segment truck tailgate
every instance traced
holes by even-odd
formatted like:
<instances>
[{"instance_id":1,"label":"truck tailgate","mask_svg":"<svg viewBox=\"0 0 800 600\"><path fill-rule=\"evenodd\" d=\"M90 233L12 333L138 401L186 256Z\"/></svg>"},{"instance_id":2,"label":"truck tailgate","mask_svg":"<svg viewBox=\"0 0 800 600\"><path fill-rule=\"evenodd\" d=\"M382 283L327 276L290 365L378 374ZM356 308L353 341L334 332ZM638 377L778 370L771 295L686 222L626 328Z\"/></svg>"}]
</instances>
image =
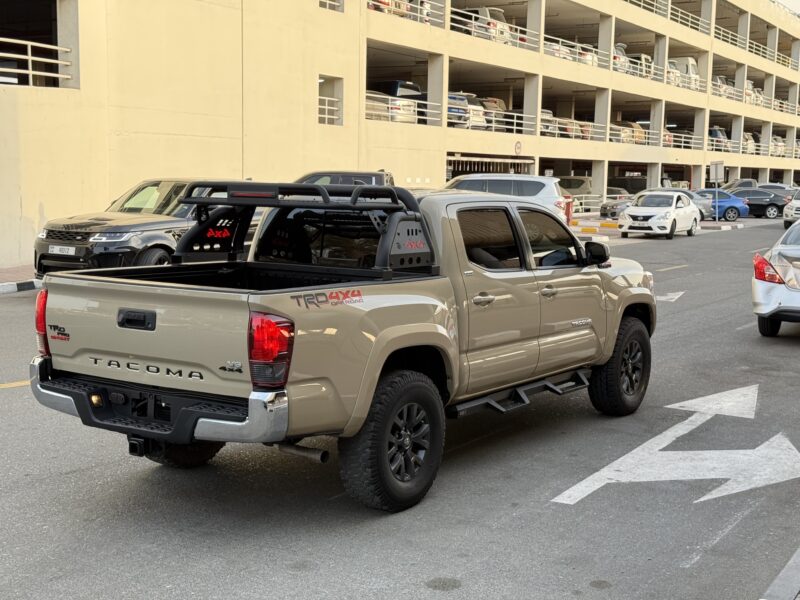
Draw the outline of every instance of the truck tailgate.
<instances>
[{"instance_id":1,"label":"truck tailgate","mask_svg":"<svg viewBox=\"0 0 800 600\"><path fill-rule=\"evenodd\" d=\"M247 293L190 288L160 284L154 285L83 276L50 275L44 284L48 292L46 312L47 335L54 368L62 371L146 385L246 398L252 389L248 366L248 328L249 314Z\"/></svg>"}]
</instances>

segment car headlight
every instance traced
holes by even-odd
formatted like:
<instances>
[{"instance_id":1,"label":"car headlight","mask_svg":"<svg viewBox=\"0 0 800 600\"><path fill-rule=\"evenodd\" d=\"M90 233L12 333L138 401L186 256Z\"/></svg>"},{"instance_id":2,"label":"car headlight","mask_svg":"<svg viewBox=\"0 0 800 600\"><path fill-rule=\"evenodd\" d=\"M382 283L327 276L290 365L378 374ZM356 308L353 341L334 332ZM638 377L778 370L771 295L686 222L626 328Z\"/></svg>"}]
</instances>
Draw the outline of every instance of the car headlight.
<instances>
[{"instance_id":1,"label":"car headlight","mask_svg":"<svg viewBox=\"0 0 800 600\"><path fill-rule=\"evenodd\" d=\"M89 241L94 242L122 242L127 241L134 236L142 234L140 232L106 232L102 233L98 233L89 238Z\"/></svg>"},{"instance_id":2,"label":"car headlight","mask_svg":"<svg viewBox=\"0 0 800 600\"><path fill-rule=\"evenodd\" d=\"M668 220L672 218L672 214L670 212L666 212L658 215L654 217L654 220L661 221Z\"/></svg>"},{"instance_id":3,"label":"car headlight","mask_svg":"<svg viewBox=\"0 0 800 600\"><path fill-rule=\"evenodd\" d=\"M47 229L42 229L37 235L38 238L41 239L45 239L47 235Z\"/></svg>"},{"instance_id":4,"label":"car headlight","mask_svg":"<svg viewBox=\"0 0 800 600\"><path fill-rule=\"evenodd\" d=\"M624 211L619 214L619 220L622 221L630 221L632 220L630 216L625 212Z\"/></svg>"}]
</instances>

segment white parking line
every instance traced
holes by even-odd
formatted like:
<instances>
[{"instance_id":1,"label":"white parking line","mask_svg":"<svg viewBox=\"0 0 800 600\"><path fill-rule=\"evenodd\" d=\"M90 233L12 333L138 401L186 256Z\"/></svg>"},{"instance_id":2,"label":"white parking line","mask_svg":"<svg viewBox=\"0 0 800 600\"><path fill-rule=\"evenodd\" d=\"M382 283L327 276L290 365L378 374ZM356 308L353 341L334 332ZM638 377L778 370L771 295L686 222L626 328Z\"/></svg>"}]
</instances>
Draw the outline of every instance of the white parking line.
<instances>
[{"instance_id":1,"label":"white parking line","mask_svg":"<svg viewBox=\"0 0 800 600\"><path fill-rule=\"evenodd\" d=\"M762 596L760 600L795 600L800 590L800 549L798 549L778 576L772 583L769 588Z\"/></svg>"},{"instance_id":2,"label":"white parking line","mask_svg":"<svg viewBox=\"0 0 800 600\"><path fill-rule=\"evenodd\" d=\"M752 322L735 328L735 331L740 331L746 329L751 328L757 325L757 324L756 320Z\"/></svg>"},{"instance_id":3,"label":"white parking line","mask_svg":"<svg viewBox=\"0 0 800 600\"><path fill-rule=\"evenodd\" d=\"M684 264L682 265L677 265L663 268L659 269L656 269L657 272L664 272L679 269L685 268L689 266L688 264Z\"/></svg>"}]
</instances>

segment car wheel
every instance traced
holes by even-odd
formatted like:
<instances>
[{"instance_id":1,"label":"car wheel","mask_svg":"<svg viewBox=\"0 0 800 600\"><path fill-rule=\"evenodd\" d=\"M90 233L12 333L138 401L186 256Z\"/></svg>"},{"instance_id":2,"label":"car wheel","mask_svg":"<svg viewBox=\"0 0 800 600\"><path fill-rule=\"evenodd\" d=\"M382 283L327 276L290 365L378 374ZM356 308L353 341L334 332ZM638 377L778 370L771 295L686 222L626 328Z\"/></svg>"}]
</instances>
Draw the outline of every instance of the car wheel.
<instances>
[{"instance_id":1,"label":"car wheel","mask_svg":"<svg viewBox=\"0 0 800 600\"><path fill-rule=\"evenodd\" d=\"M671 224L669 232L665 236L667 240L672 240L674 237L676 229L676 221L673 220Z\"/></svg>"},{"instance_id":2,"label":"car wheel","mask_svg":"<svg viewBox=\"0 0 800 600\"><path fill-rule=\"evenodd\" d=\"M219 451L225 446L224 442L196 441L189 444L174 444L166 443L145 453L145 457L153 461L166 466L185 469L194 468L204 465L214 458Z\"/></svg>"},{"instance_id":3,"label":"car wheel","mask_svg":"<svg viewBox=\"0 0 800 600\"><path fill-rule=\"evenodd\" d=\"M727 221L732 222L737 220L739 216L739 212L738 209L732 207L725 210L724 215L724 220Z\"/></svg>"},{"instance_id":4,"label":"car wheel","mask_svg":"<svg viewBox=\"0 0 800 600\"><path fill-rule=\"evenodd\" d=\"M701 221L702 221L706 219L705 214L701 211L699 212L700 220Z\"/></svg>"},{"instance_id":5,"label":"car wheel","mask_svg":"<svg viewBox=\"0 0 800 600\"><path fill-rule=\"evenodd\" d=\"M627 232L622 232L621 234L621 238L626 239L630 236L629 235Z\"/></svg>"},{"instance_id":6,"label":"car wheel","mask_svg":"<svg viewBox=\"0 0 800 600\"><path fill-rule=\"evenodd\" d=\"M785 221L784 222L784 227L785 229L789 229L791 227L792 223L793 222Z\"/></svg>"},{"instance_id":7,"label":"car wheel","mask_svg":"<svg viewBox=\"0 0 800 600\"><path fill-rule=\"evenodd\" d=\"M691 237L695 236L697 227L697 221L693 220L691 227L687 230L687 236Z\"/></svg>"},{"instance_id":8,"label":"car wheel","mask_svg":"<svg viewBox=\"0 0 800 600\"><path fill-rule=\"evenodd\" d=\"M369 507L391 512L402 511L420 502L433 483L442 460L445 434L443 404L438 389L428 376L414 371L402 370L383 376L378 384L367 419L359 432L351 438L340 438L338 444L340 459L340 475L346 491L354 499Z\"/></svg>"},{"instance_id":9,"label":"car wheel","mask_svg":"<svg viewBox=\"0 0 800 600\"><path fill-rule=\"evenodd\" d=\"M623 416L635 412L641 404L647 389L649 381L651 361L651 350L649 333L643 322L633 317L626 317L622 320L612 356L605 365L593 368L588 390L591 402L595 409L603 414L611 416Z\"/></svg>"},{"instance_id":10,"label":"car wheel","mask_svg":"<svg viewBox=\"0 0 800 600\"><path fill-rule=\"evenodd\" d=\"M782 321L776 319L758 316L757 319L759 333L765 337L774 337L778 335L781 327Z\"/></svg>"},{"instance_id":11,"label":"car wheel","mask_svg":"<svg viewBox=\"0 0 800 600\"><path fill-rule=\"evenodd\" d=\"M766 218L770 219L774 219L778 217L780 213L779 208L775 205L768 205L765 210L765 214Z\"/></svg>"},{"instance_id":12,"label":"car wheel","mask_svg":"<svg viewBox=\"0 0 800 600\"><path fill-rule=\"evenodd\" d=\"M151 266L170 265L170 254L166 251L160 248L151 248L144 251L137 257L136 264L138 266Z\"/></svg>"}]
</instances>

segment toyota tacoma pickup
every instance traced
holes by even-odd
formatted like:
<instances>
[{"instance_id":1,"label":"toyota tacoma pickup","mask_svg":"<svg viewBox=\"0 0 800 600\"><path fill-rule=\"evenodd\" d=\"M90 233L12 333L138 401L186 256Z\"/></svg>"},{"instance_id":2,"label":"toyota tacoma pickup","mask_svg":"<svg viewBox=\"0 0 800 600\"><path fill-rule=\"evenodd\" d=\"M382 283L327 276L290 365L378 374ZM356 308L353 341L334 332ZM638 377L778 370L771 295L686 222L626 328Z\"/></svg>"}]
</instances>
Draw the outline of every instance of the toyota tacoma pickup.
<instances>
[{"instance_id":1,"label":"toyota tacoma pickup","mask_svg":"<svg viewBox=\"0 0 800 600\"><path fill-rule=\"evenodd\" d=\"M37 355L30 364L33 395L45 406L79 418L83 424L127 435L129 453L184 469L208 463L227 442L260 443L324 462L326 452L297 444L306 437L337 436L340 474L347 493L365 505L392 512L418 504L432 485L443 457L446 418L459 418L488 409L505 414L527 405L538 391L566 395L584 388L599 413L620 417L636 411L645 396L651 369L650 339L657 322L652 276L634 261L610 257L605 244L579 241L557 218L534 203L498 195L450 190L417 196L399 187L213 182L217 198L202 198L198 191L209 182L188 183L182 202L195 205L196 224L181 238L170 265L48 273L36 304ZM266 207L250 246L244 244L255 210Z\"/></svg>"}]
</instances>

